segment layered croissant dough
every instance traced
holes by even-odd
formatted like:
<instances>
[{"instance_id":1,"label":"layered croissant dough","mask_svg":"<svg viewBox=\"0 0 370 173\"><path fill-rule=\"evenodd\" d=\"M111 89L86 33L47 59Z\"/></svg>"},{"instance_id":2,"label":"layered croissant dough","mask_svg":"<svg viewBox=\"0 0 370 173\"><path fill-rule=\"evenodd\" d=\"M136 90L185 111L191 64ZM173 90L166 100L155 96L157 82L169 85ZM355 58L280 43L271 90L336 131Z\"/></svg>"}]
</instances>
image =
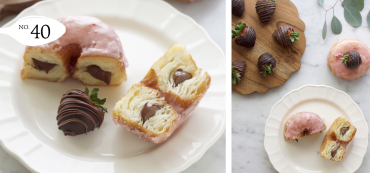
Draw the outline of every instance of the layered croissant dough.
<instances>
[{"instance_id":1,"label":"layered croissant dough","mask_svg":"<svg viewBox=\"0 0 370 173\"><path fill-rule=\"evenodd\" d=\"M159 90L163 96L165 96L166 100L180 115L185 116L189 114L194 109L205 94L208 89L210 85L211 80L210 75L206 72L202 73L202 69L199 69L196 65L190 54L186 52L186 47L183 45L175 44L166 52L164 56L160 58L157 62L155 62L149 71L140 84Z\"/></svg>"},{"instance_id":2,"label":"layered croissant dough","mask_svg":"<svg viewBox=\"0 0 370 173\"><path fill-rule=\"evenodd\" d=\"M341 145L339 142L331 140L325 140L321 147L320 154L324 159L330 160L338 162L343 159L343 157L346 151L345 146Z\"/></svg>"},{"instance_id":3,"label":"layered croissant dough","mask_svg":"<svg viewBox=\"0 0 370 173\"><path fill-rule=\"evenodd\" d=\"M332 124L326 134L323 142L321 147L320 154L325 159L334 161L338 162L342 160L346 150L346 147L348 144L354 137L356 133L357 129L348 122L344 116L337 118Z\"/></svg>"},{"instance_id":4,"label":"layered croissant dough","mask_svg":"<svg viewBox=\"0 0 370 173\"><path fill-rule=\"evenodd\" d=\"M65 16L57 20L66 26L66 31L63 36L52 42L43 45L35 46L27 46L24 56L24 65L21 74L22 79L34 79L45 80L53 82L63 82L68 76L72 76L87 85L95 85L99 86L114 85L119 85L126 80L126 72L125 68L128 66L127 59L125 58L120 40L118 36L112 28L95 17L83 16Z\"/></svg>"},{"instance_id":5,"label":"layered croissant dough","mask_svg":"<svg viewBox=\"0 0 370 173\"><path fill-rule=\"evenodd\" d=\"M189 54L185 51L185 46L181 45L175 44L155 63L141 82L131 87L127 94L117 103L113 111L113 118L116 124L120 124L149 142L158 143L165 141L195 108L203 97L210 85L210 76L206 73L202 74L202 70L197 68L195 63Z\"/></svg>"},{"instance_id":6,"label":"layered croissant dough","mask_svg":"<svg viewBox=\"0 0 370 173\"><path fill-rule=\"evenodd\" d=\"M154 89L137 84L134 84L129 90L126 95L119 100L116 104L113 110L113 119L116 124L119 124L125 127L149 142L158 143L162 142L170 136L177 126L178 116L174 109L168 104L166 102L164 98L160 97L160 93Z\"/></svg>"},{"instance_id":7,"label":"layered croissant dough","mask_svg":"<svg viewBox=\"0 0 370 173\"><path fill-rule=\"evenodd\" d=\"M39 48L34 47L26 49L26 53L24 55L24 65L21 74L22 79L28 79L26 78L33 79L46 80L52 82L63 82L69 75L69 70L67 64L66 59L62 59L56 54L49 52L44 52Z\"/></svg>"},{"instance_id":8,"label":"layered croissant dough","mask_svg":"<svg viewBox=\"0 0 370 173\"><path fill-rule=\"evenodd\" d=\"M46 80L52 82L62 82L71 75L86 85L95 85L99 86L114 85L120 85L122 82L127 80L125 70L121 68L121 63L117 59L106 57L79 57L74 67L70 67L71 62L69 58L63 58L60 54L51 52L48 53L38 48L32 48L27 50L24 56L24 61L25 61L21 76L22 76L22 79L33 79Z\"/></svg>"},{"instance_id":9,"label":"layered croissant dough","mask_svg":"<svg viewBox=\"0 0 370 173\"><path fill-rule=\"evenodd\" d=\"M98 85L102 86L109 85L114 85L112 86L120 85L122 82L127 80L125 71L121 71L121 64L117 60L113 58L101 57L82 57L78 59L76 64L74 74L73 72L73 77L77 79L86 85Z\"/></svg>"}]
</instances>

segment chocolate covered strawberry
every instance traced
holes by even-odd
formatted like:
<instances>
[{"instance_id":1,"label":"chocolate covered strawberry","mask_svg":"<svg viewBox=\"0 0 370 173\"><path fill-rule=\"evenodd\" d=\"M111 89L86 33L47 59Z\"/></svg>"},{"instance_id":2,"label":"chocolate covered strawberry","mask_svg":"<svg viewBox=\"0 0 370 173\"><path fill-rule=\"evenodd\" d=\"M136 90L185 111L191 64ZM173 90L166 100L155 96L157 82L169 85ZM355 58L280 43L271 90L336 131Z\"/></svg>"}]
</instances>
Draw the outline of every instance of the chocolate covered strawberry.
<instances>
[{"instance_id":1,"label":"chocolate covered strawberry","mask_svg":"<svg viewBox=\"0 0 370 173\"><path fill-rule=\"evenodd\" d=\"M276 6L275 1L277 0L259 0L256 2L256 6L255 6L257 14L261 23L266 23L270 21L274 12L275 12Z\"/></svg>"},{"instance_id":2,"label":"chocolate covered strawberry","mask_svg":"<svg viewBox=\"0 0 370 173\"><path fill-rule=\"evenodd\" d=\"M247 47L250 48L254 46L255 44L256 38L256 34L253 28L245 25L247 24L240 22L239 21L237 25L232 31L232 39L236 38L235 39L235 43L241 46Z\"/></svg>"},{"instance_id":3,"label":"chocolate covered strawberry","mask_svg":"<svg viewBox=\"0 0 370 173\"><path fill-rule=\"evenodd\" d=\"M246 69L246 62L242 60L238 59L240 60L237 60L233 62L232 63L232 83L235 84L236 84L236 83L241 81L241 77L243 77Z\"/></svg>"},{"instance_id":4,"label":"chocolate covered strawberry","mask_svg":"<svg viewBox=\"0 0 370 173\"><path fill-rule=\"evenodd\" d=\"M274 70L276 66L276 61L274 57L270 54L268 53L264 53L259 57L257 66L260 71L260 73L262 73L264 77L268 74L271 74L272 76L272 73Z\"/></svg>"},{"instance_id":5,"label":"chocolate covered strawberry","mask_svg":"<svg viewBox=\"0 0 370 173\"><path fill-rule=\"evenodd\" d=\"M293 28L290 26L285 26L287 25L283 26L282 26L275 30L272 36L280 45L287 46L291 46L292 44L293 43L298 41L300 34L299 32L295 32Z\"/></svg>"},{"instance_id":6,"label":"chocolate covered strawberry","mask_svg":"<svg viewBox=\"0 0 370 173\"><path fill-rule=\"evenodd\" d=\"M232 0L232 14L236 16L242 16L245 10L245 7L244 0Z\"/></svg>"},{"instance_id":7,"label":"chocolate covered strawberry","mask_svg":"<svg viewBox=\"0 0 370 173\"><path fill-rule=\"evenodd\" d=\"M360 52L354 51L356 50L352 50L350 51L349 51L345 53L343 53L343 56L339 58L343 60L342 64L343 62L347 68L348 67L350 69L354 69L361 65L362 61L361 57L359 53Z\"/></svg>"}]
</instances>

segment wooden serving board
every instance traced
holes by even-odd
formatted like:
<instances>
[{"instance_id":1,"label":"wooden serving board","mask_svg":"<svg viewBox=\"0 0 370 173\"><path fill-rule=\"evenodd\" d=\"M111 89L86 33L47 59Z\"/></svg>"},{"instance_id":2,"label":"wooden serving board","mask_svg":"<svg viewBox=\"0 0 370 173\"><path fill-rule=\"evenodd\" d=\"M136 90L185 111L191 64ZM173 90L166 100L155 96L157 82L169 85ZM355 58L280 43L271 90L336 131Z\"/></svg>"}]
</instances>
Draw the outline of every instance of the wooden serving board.
<instances>
[{"instance_id":1,"label":"wooden serving board","mask_svg":"<svg viewBox=\"0 0 370 173\"><path fill-rule=\"evenodd\" d=\"M245 13L240 17L232 15L232 29L236 26L239 21L246 23L246 25L251 27L255 30L257 37L255 45L253 48L248 48L237 45L232 39L232 61L239 59L246 61L247 67L244 75L239 83L232 85L232 89L236 92L242 94L250 94L254 92L265 93L268 89L280 86L286 82L292 73L297 71L300 69L301 65L300 59L304 52L306 45L306 41L304 33L305 27L305 23L299 19L298 11L295 5L289 0L276 0L276 9L270 21L265 24L260 23L255 8L256 0L245 0ZM273 32L279 27L285 25L293 26L295 32L300 32L301 34L298 42L293 43L293 45L289 47L284 47L278 44L272 36ZM272 75L263 76L257 67L257 64L259 56L267 52L274 56L277 62L276 67Z\"/></svg>"},{"instance_id":2,"label":"wooden serving board","mask_svg":"<svg viewBox=\"0 0 370 173\"><path fill-rule=\"evenodd\" d=\"M30 6L42 0L0 0L0 20L1 20L6 17L6 16L19 14L21 11Z\"/></svg>"}]
</instances>

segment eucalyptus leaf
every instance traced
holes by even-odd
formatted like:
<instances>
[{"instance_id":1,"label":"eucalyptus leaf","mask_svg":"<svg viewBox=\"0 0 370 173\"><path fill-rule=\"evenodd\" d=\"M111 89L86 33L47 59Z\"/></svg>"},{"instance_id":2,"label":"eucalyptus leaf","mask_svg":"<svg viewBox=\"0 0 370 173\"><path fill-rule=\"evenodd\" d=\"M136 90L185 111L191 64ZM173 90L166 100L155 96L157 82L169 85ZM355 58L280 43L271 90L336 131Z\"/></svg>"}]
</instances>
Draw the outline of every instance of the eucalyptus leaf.
<instances>
[{"instance_id":1,"label":"eucalyptus leaf","mask_svg":"<svg viewBox=\"0 0 370 173\"><path fill-rule=\"evenodd\" d=\"M322 36L323 40L324 39L326 38L327 28L327 24L326 19L323 27Z\"/></svg>"},{"instance_id":2,"label":"eucalyptus leaf","mask_svg":"<svg viewBox=\"0 0 370 173\"><path fill-rule=\"evenodd\" d=\"M340 34L342 31L342 25L338 18L335 16L333 16L331 23L331 28L333 33L336 34Z\"/></svg>"},{"instance_id":3,"label":"eucalyptus leaf","mask_svg":"<svg viewBox=\"0 0 370 173\"><path fill-rule=\"evenodd\" d=\"M322 6L323 6L324 0L318 0L318 3Z\"/></svg>"},{"instance_id":4,"label":"eucalyptus leaf","mask_svg":"<svg viewBox=\"0 0 370 173\"><path fill-rule=\"evenodd\" d=\"M370 27L370 10L367 16L367 22L369 27Z\"/></svg>"},{"instance_id":5,"label":"eucalyptus leaf","mask_svg":"<svg viewBox=\"0 0 370 173\"><path fill-rule=\"evenodd\" d=\"M362 17L360 13L356 8L348 6L345 6L344 9L344 16L347 22L351 25L355 27L357 27L361 25L362 23Z\"/></svg>"},{"instance_id":6,"label":"eucalyptus leaf","mask_svg":"<svg viewBox=\"0 0 370 173\"><path fill-rule=\"evenodd\" d=\"M362 11L364 8L364 0L343 0L343 4L341 4L345 7L352 7L358 10L358 11Z\"/></svg>"}]
</instances>

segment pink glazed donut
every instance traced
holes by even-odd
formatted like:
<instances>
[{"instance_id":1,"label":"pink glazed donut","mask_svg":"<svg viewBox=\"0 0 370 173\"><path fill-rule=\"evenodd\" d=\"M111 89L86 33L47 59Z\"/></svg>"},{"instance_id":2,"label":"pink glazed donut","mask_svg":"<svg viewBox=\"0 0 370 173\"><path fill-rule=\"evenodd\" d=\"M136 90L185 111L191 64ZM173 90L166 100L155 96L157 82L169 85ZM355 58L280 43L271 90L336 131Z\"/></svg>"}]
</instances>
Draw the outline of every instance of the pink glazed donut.
<instances>
[{"instance_id":1,"label":"pink glazed donut","mask_svg":"<svg viewBox=\"0 0 370 173\"><path fill-rule=\"evenodd\" d=\"M284 131L283 133L285 141L292 140L296 140L305 136L308 136L316 134L326 129L325 121L318 114L311 112L299 112L289 117L286 122L284 127Z\"/></svg>"},{"instance_id":2,"label":"pink glazed donut","mask_svg":"<svg viewBox=\"0 0 370 173\"><path fill-rule=\"evenodd\" d=\"M359 40L355 39L345 39L338 42L332 46L329 53L327 58L328 66L332 73L338 77L347 80L354 80L364 75L370 67L370 50L366 44ZM353 69L347 68L343 62L342 64L343 60L339 58L342 57L344 52L345 53L352 50L356 51L360 54L362 62L357 68Z\"/></svg>"}]
</instances>

